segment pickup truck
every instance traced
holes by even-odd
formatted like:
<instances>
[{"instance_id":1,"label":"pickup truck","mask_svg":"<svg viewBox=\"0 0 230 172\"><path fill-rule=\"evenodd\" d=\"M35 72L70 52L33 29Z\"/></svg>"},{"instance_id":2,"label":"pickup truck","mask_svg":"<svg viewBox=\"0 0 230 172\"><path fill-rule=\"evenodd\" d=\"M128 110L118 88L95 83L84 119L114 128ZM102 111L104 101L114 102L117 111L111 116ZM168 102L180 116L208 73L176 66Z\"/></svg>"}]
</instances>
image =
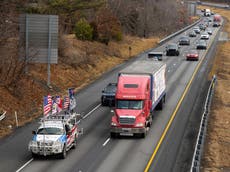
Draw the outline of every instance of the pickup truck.
<instances>
[{"instance_id":1,"label":"pickup truck","mask_svg":"<svg viewBox=\"0 0 230 172\"><path fill-rule=\"evenodd\" d=\"M36 131L32 131L33 136L31 141L29 143L28 148L34 158L38 157L40 155L46 156L49 155L56 155L63 159L66 158L66 152L72 148L76 148L77 141L79 133L83 132L77 129L76 119L79 114L72 113L74 114L68 113L70 114L65 114L51 115L48 117L41 118L40 125Z\"/></svg>"}]
</instances>

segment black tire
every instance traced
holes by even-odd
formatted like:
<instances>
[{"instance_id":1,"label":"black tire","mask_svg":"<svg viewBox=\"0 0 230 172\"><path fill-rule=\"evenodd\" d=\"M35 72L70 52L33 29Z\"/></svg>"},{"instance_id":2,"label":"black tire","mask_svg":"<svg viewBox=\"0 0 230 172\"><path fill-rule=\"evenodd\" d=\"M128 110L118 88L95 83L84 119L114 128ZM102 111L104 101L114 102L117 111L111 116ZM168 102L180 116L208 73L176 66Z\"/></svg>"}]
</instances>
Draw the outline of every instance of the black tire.
<instances>
[{"instance_id":1,"label":"black tire","mask_svg":"<svg viewBox=\"0 0 230 172\"><path fill-rule=\"evenodd\" d=\"M34 159L38 158L39 155L34 153L30 153L32 154L32 158Z\"/></svg>"},{"instance_id":2,"label":"black tire","mask_svg":"<svg viewBox=\"0 0 230 172\"><path fill-rule=\"evenodd\" d=\"M162 110L163 108L163 97L158 104L157 103L156 110Z\"/></svg>"},{"instance_id":3,"label":"black tire","mask_svg":"<svg viewBox=\"0 0 230 172\"><path fill-rule=\"evenodd\" d=\"M110 135L111 138L116 138L117 137L117 133L111 132Z\"/></svg>"},{"instance_id":4,"label":"black tire","mask_svg":"<svg viewBox=\"0 0 230 172\"><path fill-rule=\"evenodd\" d=\"M141 139L142 138L145 138L147 134L147 131L145 127L145 132L140 134Z\"/></svg>"},{"instance_id":5,"label":"black tire","mask_svg":"<svg viewBox=\"0 0 230 172\"><path fill-rule=\"evenodd\" d=\"M180 54L178 51L176 55L179 56Z\"/></svg>"},{"instance_id":6,"label":"black tire","mask_svg":"<svg viewBox=\"0 0 230 172\"><path fill-rule=\"evenodd\" d=\"M61 159L65 159L66 157L67 152L66 151L66 145L64 145L62 152L60 155L60 156Z\"/></svg>"},{"instance_id":7,"label":"black tire","mask_svg":"<svg viewBox=\"0 0 230 172\"><path fill-rule=\"evenodd\" d=\"M76 134L75 136L72 148L75 149L76 149L77 143L77 139Z\"/></svg>"}]
</instances>

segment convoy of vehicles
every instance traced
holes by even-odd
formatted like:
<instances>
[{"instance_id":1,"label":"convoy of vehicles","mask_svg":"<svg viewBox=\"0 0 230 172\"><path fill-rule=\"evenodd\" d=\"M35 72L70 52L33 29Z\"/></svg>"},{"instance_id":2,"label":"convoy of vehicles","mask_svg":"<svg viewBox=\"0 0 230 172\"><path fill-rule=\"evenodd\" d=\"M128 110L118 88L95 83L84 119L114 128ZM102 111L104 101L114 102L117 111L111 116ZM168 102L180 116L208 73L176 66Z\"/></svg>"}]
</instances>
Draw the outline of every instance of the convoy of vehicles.
<instances>
[{"instance_id":1,"label":"convoy of vehicles","mask_svg":"<svg viewBox=\"0 0 230 172\"><path fill-rule=\"evenodd\" d=\"M148 129L151 125L153 120L154 110L162 110L166 97L166 80L165 76L166 70L166 65L163 61L163 52L151 51L148 54L148 58L141 60L137 60L118 73L118 83L110 83L102 90L101 103L104 106L114 106L114 109L110 111L114 114L111 119L110 130L111 137L114 137L122 135L127 136L131 136L138 135L144 138L146 136ZM33 137L28 146L29 151L31 152L33 157L52 155L57 155L62 158L65 158L68 150L74 147L75 149L79 134L83 131L78 129L77 123L77 119L80 115L72 111L74 110L68 110L49 115L45 115L40 121L40 125L36 131L33 131ZM209 39L209 35L212 35L212 30L203 24L200 24L192 29L188 34L189 35L180 37L178 44L172 42L166 46L166 56L179 56L180 53L178 45L190 45L190 37L194 37L202 31L200 38L196 44L196 49L207 49L207 40ZM186 56L186 60L199 60L199 55L198 51L192 49L187 52ZM221 18L219 15L214 15L214 23L220 24ZM204 13L208 17L210 10L206 9ZM155 57L158 61L149 60Z\"/></svg>"},{"instance_id":2,"label":"convoy of vehicles","mask_svg":"<svg viewBox=\"0 0 230 172\"><path fill-rule=\"evenodd\" d=\"M166 93L165 89L166 89L165 73L166 69L166 64L161 62L145 60L136 61L121 71L118 75L118 80L116 96L116 103L115 107L111 121L111 130L110 128L111 137L115 137L119 135L131 136L136 135L140 135L141 137L145 137L148 129L152 123L152 117L154 108L162 109L165 102Z\"/></svg>"},{"instance_id":3,"label":"convoy of vehicles","mask_svg":"<svg viewBox=\"0 0 230 172\"><path fill-rule=\"evenodd\" d=\"M115 96L117 85L116 83L110 83L102 90L101 103L104 106L114 106L115 104Z\"/></svg>"}]
</instances>

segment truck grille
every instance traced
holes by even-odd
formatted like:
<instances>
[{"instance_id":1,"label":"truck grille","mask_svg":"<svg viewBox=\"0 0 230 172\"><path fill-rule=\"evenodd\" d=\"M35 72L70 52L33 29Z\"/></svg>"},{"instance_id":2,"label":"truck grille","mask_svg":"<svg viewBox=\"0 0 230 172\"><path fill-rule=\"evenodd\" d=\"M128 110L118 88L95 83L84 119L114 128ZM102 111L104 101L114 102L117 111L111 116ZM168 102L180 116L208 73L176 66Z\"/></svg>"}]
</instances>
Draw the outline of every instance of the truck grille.
<instances>
[{"instance_id":1,"label":"truck grille","mask_svg":"<svg viewBox=\"0 0 230 172\"><path fill-rule=\"evenodd\" d=\"M53 142L37 142L38 146L41 147L48 146L52 146Z\"/></svg>"},{"instance_id":2,"label":"truck grille","mask_svg":"<svg viewBox=\"0 0 230 172\"><path fill-rule=\"evenodd\" d=\"M135 117L133 116L120 116L119 119L119 123L123 125L133 125L135 122Z\"/></svg>"}]
</instances>

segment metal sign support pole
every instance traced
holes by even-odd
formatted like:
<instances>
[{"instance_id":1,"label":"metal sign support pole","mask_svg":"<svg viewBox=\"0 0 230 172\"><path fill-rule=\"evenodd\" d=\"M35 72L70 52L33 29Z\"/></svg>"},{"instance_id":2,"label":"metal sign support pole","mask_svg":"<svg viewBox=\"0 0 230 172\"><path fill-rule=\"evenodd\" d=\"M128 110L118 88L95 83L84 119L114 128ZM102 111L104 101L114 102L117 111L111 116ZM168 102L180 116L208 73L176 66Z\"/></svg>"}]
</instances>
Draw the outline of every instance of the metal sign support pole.
<instances>
[{"instance_id":1,"label":"metal sign support pole","mask_svg":"<svg viewBox=\"0 0 230 172\"><path fill-rule=\"evenodd\" d=\"M28 71L28 52L29 54L28 45L29 36L28 38L29 35L28 30L29 25L28 27L29 23L28 20L28 16L27 13L25 17L26 19L26 48L25 52L26 50L25 54L26 58L25 56L25 72L27 75Z\"/></svg>"},{"instance_id":2,"label":"metal sign support pole","mask_svg":"<svg viewBox=\"0 0 230 172\"><path fill-rule=\"evenodd\" d=\"M49 21L48 36L48 64L47 62L48 66L47 68L48 72L47 85L50 86L50 70L51 56L51 16L49 16Z\"/></svg>"}]
</instances>

